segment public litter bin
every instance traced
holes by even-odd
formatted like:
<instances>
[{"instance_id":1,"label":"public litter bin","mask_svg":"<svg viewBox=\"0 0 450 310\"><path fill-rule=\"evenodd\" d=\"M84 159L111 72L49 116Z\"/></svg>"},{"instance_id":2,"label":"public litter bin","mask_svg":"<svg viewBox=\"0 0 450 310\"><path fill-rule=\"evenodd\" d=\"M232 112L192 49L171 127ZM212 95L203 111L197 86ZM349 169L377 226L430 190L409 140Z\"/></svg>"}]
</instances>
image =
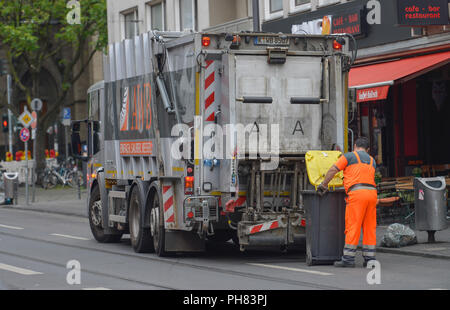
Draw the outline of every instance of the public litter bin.
<instances>
[{"instance_id":1,"label":"public litter bin","mask_svg":"<svg viewBox=\"0 0 450 310\"><path fill-rule=\"evenodd\" d=\"M437 231L443 230L447 228L447 207L446 186L445 177L436 177L432 178L415 178L414 182L415 202L415 229L421 231L428 231L428 242L435 242L434 234Z\"/></svg>"},{"instance_id":2,"label":"public litter bin","mask_svg":"<svg viewBox=\"0 0 450 310\"><path fill-rule=\"evenodd\" d=\"M341 259L345 242L345 192L343 187L343 175L340 171L329 184L329 192L322 196L318 195L315 190L305 190L301 192L306 216L306 261L309 266L323 264L333 264L333 262ZM323 180L326 173L329 169L337 160L341 156L341 152L333 151L311 151L306 154L305 159L309 181L315 189Z\"/></svg>"},{"instance_id":3,"label":"public litter bin","mask_svg":"<svg viewBox=\"0 0 450 310\"><path fill-rule=\"evenodd\" d=\"M17 204L18 196L18 195L19 173L11 173L5 172L7 173L3 173L4 180L5 196L5 204Z\"/></svg>"}]
</instances>

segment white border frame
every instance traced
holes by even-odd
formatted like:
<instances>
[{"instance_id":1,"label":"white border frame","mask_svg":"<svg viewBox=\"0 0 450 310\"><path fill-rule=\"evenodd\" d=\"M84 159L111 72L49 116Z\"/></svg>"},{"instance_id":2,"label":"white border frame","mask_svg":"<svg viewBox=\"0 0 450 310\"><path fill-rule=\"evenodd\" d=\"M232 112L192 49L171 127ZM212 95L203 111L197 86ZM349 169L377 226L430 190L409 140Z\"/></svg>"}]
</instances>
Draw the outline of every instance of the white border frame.
<instances>
[{"instance_id":1,"label":"white border frame","mask_svg":"<svg viewBox=\"0 0 450 310\"><path fill-rule=\"evenodd\" d=\"M264 20L266 21L275 19L280 18L284 16L284 1L283 4L283 9L279 11L272 13L270 11L270 0L264 0Z\"/></svg>"}]
</instances>

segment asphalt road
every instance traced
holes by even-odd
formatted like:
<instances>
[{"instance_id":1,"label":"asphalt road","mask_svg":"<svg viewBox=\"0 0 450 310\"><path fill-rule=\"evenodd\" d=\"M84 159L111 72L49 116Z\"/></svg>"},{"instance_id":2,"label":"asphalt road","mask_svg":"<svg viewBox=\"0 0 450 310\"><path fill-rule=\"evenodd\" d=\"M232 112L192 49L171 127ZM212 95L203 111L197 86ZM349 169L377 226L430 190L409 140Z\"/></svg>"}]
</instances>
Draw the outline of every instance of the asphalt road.
<instances>
[{"instance_id":1,"label":"asphalt road","mask_svg":"<svg viewBox=\"0 0 450 310\"><path fill-rule=\"evenodd\" d=\"M308 267L305 262L305 256L303 251L284 254L277 251L267 252L258 251L242 253L231 242L220 246L210 246L208 252L202 254L179 256L168 258L160 258L153 254L136 254L131 247L128 234L124 236L120 244L99 244L92 237L87 219L80 217L11 209L0 209L0 289L45 289L68 290L93 289L190 289L231 289L286 290L297 289L306 290L315 289L450 289L450 260L380 253L377 257L381 264L381 284L368 285L366 278L370 270L363 268L361 254L358 254L357 267L353 269L337 269L332 266L318 266ZM80 262L80 284L68 285L67 276L73 270L67 268L67 263L74 260Z\"/></svg>"}]
</instances>

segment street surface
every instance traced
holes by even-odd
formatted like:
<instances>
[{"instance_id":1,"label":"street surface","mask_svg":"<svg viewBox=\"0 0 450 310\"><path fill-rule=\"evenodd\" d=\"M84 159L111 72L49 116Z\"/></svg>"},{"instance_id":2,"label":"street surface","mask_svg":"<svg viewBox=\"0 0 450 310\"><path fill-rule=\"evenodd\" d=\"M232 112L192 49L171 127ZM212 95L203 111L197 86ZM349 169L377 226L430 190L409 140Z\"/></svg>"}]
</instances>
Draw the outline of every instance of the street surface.
<instances>
[{"instance_id":1,"label":"street surface","mask_svg":"<svg viewBox=\"0 0 450 310\"><path fill-rule=\"evenodd\" d=\"M277 251L241 253L238 248L231 243L210 246L208 253L161 258L153 254L136 254L130 246L129 236L125 234L120 244L99 244L93 238L90 232L88 220L79 216L55 214L43 212L0 207L0 289L50 289L63 290L96 289L214 289L237 289L286 290L299 289L303 290L318 289L450 289L450 260L383 253L378 253L377 257L381 264L381 285L369 285L366 280L369 269L363 268L361 254L357 255L357 267L353 269L337 269L332 266L318 266L308 267L305 262L304 250L286 254ZM77 260L81 266L81 284L69 285L66 280L67 275L71 270L65 267L70 260Z\"/></svg>"}]
</instances>

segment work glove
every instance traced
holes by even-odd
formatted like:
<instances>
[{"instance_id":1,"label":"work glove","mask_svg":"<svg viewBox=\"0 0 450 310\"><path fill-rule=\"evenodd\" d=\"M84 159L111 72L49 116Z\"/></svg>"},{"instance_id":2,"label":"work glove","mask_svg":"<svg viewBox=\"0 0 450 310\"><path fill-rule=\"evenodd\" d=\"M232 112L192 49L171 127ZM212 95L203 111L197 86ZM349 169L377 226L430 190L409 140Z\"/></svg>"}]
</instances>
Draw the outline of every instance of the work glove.
<instances>
[{"instance_id":1,"label":"work glove","mask_svg":"<svg viewBox=\"0 0 450 310\"><path fill-rule=\"evenodd\" d=\"M328 187L326 186L322 183L317 187L317 191L318 195L322 196L328 191Z\"/></svg>"}]
</instances>

